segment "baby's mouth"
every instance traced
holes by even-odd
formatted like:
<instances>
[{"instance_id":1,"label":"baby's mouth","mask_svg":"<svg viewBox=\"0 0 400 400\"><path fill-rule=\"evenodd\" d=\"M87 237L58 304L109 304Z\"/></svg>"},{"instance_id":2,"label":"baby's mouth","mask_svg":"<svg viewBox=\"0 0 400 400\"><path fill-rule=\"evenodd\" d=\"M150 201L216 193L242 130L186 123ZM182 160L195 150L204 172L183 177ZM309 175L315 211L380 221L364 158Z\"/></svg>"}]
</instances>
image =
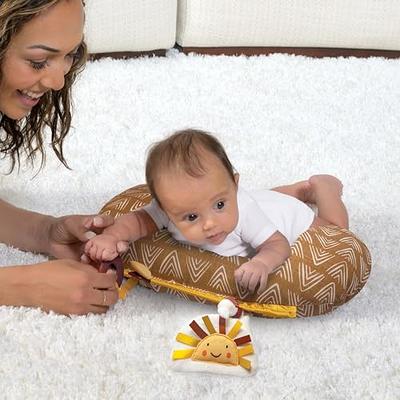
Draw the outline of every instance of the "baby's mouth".
<instances>
[{"instance_id":1,"label":"baby's mouth","mask_svg":"<svg viewBox=\"0 0 400 400\"><path fill-rule=\"evenodd\" d=\"M220 352L218 355L214 355L212 352L210 353L214 358L218 358L221 354Z\"/></svg>"},{"instance_id":2,"label":"baby's mouth","mask_svg":"<svg viewBox=\"0 0 400 400\"><path fill-rule=\"evenodd\" d=\"M211 242L219 242L222 238L224 234L222 233L224 232L220 232L218 233L207 237L207 240Z\"/></svg>"}]
</instances>

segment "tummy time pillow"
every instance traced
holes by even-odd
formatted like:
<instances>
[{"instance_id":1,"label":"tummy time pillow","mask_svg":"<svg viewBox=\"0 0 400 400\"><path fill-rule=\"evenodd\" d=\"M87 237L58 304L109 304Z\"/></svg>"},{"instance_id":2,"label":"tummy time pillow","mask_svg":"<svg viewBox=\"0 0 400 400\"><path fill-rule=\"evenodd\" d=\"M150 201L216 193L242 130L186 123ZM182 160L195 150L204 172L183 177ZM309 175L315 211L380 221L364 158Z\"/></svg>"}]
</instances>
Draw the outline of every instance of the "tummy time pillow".
<instances>
[{"instance_id":1,"label":"tummy time pillow","mask_svg":"<svg viewBox=\"0 0 400 400\"><path fill-rule=\"evenodd\" d=\"M176 242L165 229L158 232L152 237L141 239L131 244L128 251L123 255L125 276L129 278L135 270L135 262L143 264L151 271L148 276L140 278L139 283L158 292L166 291L191 300L217 303L225 297L234 298L240 308L254 314L270 317L303 317L324 314L347 302L361 290L369 277L371 266L370 254L364 243L347 230L332 226L312 228L302 234L291 248L291 255L287 261L269 275L267 288L261 294L245 292L235 284L234 269L248 259L241 257L225 257ZM146 185L140 185L127 190L111 199L102 209L101 213L116 217L140 207L150 202L151 196Z\"/></svg>"}]
</instances>

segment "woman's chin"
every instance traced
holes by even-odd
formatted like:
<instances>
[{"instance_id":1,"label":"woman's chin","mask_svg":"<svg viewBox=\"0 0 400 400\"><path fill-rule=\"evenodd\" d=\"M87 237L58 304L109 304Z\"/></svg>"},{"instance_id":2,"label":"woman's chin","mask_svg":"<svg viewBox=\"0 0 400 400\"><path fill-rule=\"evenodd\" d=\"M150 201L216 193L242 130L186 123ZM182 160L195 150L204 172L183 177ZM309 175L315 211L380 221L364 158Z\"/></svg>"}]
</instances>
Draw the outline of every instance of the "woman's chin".
<instances>
[{"instance_id":1,"label":"woman's chin","mask_svg":"<svg viewBox=\"0 0 400 400\"><path fill-rule=\"evenodd\" d=\"M29 115L30 111L30 110L8 110L4 110L6 111L2 112L4 116L6 116L10 119L17 121L22 119Z\"/></svg>"}]
</instances>

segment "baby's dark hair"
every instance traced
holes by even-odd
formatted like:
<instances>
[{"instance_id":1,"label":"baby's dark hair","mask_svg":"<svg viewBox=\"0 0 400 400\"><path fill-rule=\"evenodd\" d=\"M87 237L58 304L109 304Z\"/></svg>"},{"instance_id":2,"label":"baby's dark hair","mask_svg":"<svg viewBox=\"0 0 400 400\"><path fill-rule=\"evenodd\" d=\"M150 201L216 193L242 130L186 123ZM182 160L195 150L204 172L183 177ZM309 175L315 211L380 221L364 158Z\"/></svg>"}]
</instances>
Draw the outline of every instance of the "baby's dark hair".
<instances>
[{"instance_id":1,"label":"baby's dark hair","mask_svg":"<svg viewBox=\"0 0 400 400\"><path fill-rule=\"evenodd\" d=\"M162 172L173 168L179 171L182 171L193 177L198 177L203 175L206 171L206 166L202 165L201 152L205 151L209 152L218 158L226 169L234 182L235 180L235 174L234 169L221 143L212 135L204 131L195 129L184 129L176 132L161 141L154 143L149 150L146 163L146 181L153 198L159 202L154 184L156 179Z\"/></svg>"}]
</instances>

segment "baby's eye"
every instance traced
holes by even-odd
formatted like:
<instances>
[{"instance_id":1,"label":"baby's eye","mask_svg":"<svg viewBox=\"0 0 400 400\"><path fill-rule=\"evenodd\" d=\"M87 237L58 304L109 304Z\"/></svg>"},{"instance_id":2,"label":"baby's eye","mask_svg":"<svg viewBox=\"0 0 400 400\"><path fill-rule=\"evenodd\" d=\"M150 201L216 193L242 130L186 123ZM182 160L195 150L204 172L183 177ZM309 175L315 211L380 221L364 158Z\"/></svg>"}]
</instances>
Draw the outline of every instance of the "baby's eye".
<instances>
[{"instance_id":1,"label":"baby's eye","mask_svg":"<svg viewBox=\"0 0 400 400\"><path fill-rule=\"evenodd\" d=\"M220 210L224 208L225 206L225 202L223 201L218 201L216 204L216 209Z\"/></svg>"},{"instance_id":2,"label":"baby's eye","mask_svg":"<svg viewBox=\"0 0 400 400\"><path fill-rule=\"evenodd\" d=\"M197 219L197 215L195 214L190 214L185 218L190 222L192 222L196 220Z\"/></svg>"}]
</instances>

